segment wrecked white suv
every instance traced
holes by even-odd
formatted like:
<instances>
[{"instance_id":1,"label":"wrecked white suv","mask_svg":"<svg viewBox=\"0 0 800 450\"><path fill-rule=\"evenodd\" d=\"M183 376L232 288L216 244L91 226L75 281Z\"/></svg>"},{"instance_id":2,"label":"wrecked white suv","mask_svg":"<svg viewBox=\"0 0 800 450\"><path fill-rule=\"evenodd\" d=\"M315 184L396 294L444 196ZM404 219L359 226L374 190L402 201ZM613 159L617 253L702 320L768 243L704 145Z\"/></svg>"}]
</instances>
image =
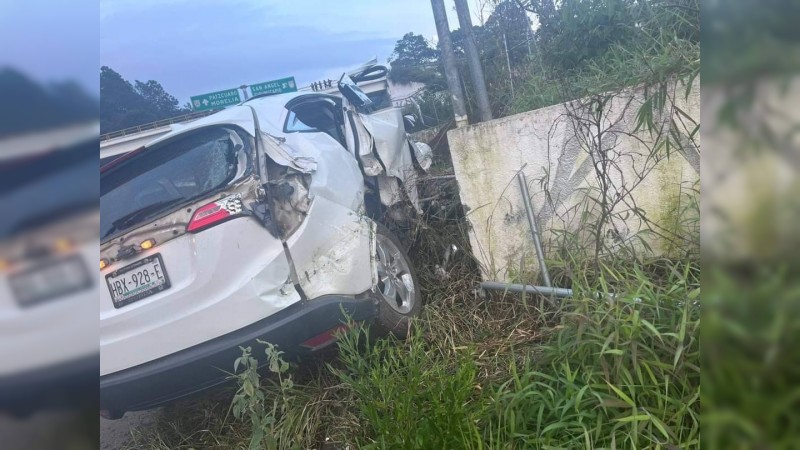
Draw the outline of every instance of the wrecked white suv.
<instances>
[{"instance_id":1,"label":"wrecked white suv","mask_svg":"<svg viewBox=\"0 0 800 450\"><path fill-rule=\"evenodd\" d=\"M402 336L410 319L422 308L419 287L408 257L396 238L373 218L402 203L418 209L416 175L430 166L430 147L408 140L399 108L370 111L370 99L345 75L338 84L342 96L299 92L252 99L239 105L182 126L142 148L101 167L101 273L107 287L100 297L100 385L102 414L117 418L126 411L147 409L224 382L242 346L253 345L257 339L270 341L289 354L311 353L333 342L347 315L358 321L368 321Z\"/></svg>"}]
</instances>

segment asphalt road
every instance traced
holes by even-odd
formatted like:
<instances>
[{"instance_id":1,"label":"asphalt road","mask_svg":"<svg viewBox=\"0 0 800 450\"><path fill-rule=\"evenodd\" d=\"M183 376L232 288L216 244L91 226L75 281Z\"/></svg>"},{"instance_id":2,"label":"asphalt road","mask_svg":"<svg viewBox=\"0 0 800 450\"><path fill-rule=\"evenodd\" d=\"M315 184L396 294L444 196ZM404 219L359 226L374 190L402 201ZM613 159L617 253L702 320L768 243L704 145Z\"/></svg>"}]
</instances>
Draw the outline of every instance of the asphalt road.
<instances>
[{"instance_id":1,"label":"asphalt road","mask_svg":"<svg viewBox=\"0 0 800 450\"><path fill-rule=\"evenodd\" d=\"M4 450L44 450L53 449L80 450L97 448L97 430L94 425L93 416L97 411L51 410L44 410L24 418L18 418L0 414L0 447Z\"/></svg>"},{"instance_id":2,"label":"asphalt road","mask_svg":"<svg viewBox=\"0 0 800 450\"><path fill-rule=\"evenodd\" d=\"M110 450L124 448L129 448L133 445L132 437L132 433L138 430L140 431L154 426L161 412L160 408L155 410L135 412L127 412L123 418L116 420L108 420L101 417L99 420L100 442L100 449L105 450Z\"/></svg>"}]
</instances>

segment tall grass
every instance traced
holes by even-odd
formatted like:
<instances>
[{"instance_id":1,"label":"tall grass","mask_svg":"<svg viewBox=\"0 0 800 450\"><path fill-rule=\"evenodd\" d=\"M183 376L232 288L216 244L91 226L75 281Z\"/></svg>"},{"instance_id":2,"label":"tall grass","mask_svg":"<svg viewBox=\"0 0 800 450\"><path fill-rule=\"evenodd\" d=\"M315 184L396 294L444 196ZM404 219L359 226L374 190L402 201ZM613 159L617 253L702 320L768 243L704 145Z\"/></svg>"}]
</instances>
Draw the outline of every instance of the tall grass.
<instances>
[{"instance_id":1,"label":"tall grass","mask_svg":"<svg viewBox=\"0 0 800 450\"><path fill-rule=\"evenodd\" d=\"M680 264L662 261L656 267L619 269L606 266L593 283L575 283L576 296L548 313L556 318L551 336L540 346L509 347L504 354L481 352L470 346L455 346L447 339L426 340L421 327L407 343L370 339L365 330L353 330L342 337L339 354L343 366L332 370L351 393L362 429L354 443L360 448L700 448L699 269L696 263ZM480 373L477 367L506 364L499 377ZM438 336L441 323L424 323L428 335ZM530 308L525 314L538 313Z\"/></svg>"},{"instance_id":2,"label":"tall grass","mask_svg":"<svg viewBox=\"0 0 800 450\"><path fill-rule=\"evenodd\" d=\"M170 407L155 433L138 437L137 447L160 448L452 448L499 449L700 448L699 271L697 263L661 261L644 266L619 263L602 265L601 270L572 280L576 295L554 307L544 301L541 307L524 306L519 298L495 294L482 299L463 294L432 298L408 341L373 338L367 326L357 326L340 336L339 351L320 364L307 364L283 372L283 363L277 363L281 376L262 379L254 392L244 386L248 376L242 376L238 396L245 392L257 407L247 410L263 412L254 420L246 414L236 420L228 407L231 397L211 398L190 405L180 404ZM251 355L264 355L261 349L254 349Z\"/></svg>"},{"instance_id":3,"label":"tall grass","mask_svg":"<svg viewBox=\"0 0 800 450\"><path fill-rule=\"evenodd\" d=\"M723 263L705 272L703 281L706 288L703 333L703 381L702 400L704 407L704 448L716 450L761 448L778 449L798 449L798 433L800 429L800 386L797 382L800 376L800 351L794 341L800 332L800 287L797 282L798 264L786 263L750 264L726 267Z\"/></svg>"},{"instance_id":4,"label":"tall grass","mask_svg":"<svg viewBox=\"0 0 800 450\"><path fill-rule=\"evenodd\" d=\"M699 448L700 379L698 338L700 318L698 262L686 258L683 262L660 260L640 264L621 257L598 265L566 253L561 262L553 261L553 279L574 289L575 298L551 302L494 292L481 296L475 290L479 277L466 246L463 218L444 208L411 230L411 256L419 274L426 305L408 341L372 337L368 326L357 326L340 336L339 350L322 359L286 369L273 347L254 348L246 358L249 368L259 365L248 358L274 363L273 372L254 381L255 375L239 376L239 392L224 393L171 405L163 413L156 429L136 435L135 448L301 448L305 449L388 448L518 449L525 448L665 448ZM454 242L463 249L452 256L445 270L436 271L444 248Z\"/></svg>"},{"instance_id":5,"label":"tall grass","mask_svg":"<svg viewBox=\"0 0 800 450\"><path fill-rule=\"evenodd\" d=\"M357 329L343 335L340 342L340 358L344 367L330 367L333 372L354 394L353 408L357 411L362 430L354 442L357 448L394 448L403 449L426 448L480 448L480 434L477 423L485 414L476 382L477 366L467 351L458 351L455 358L450 358L432 350L425 342L419 327L406 342L400 343L390 339L370 340L367 330Z\"/></svg>"},{"instance_id":6,"label":"tall grass","mask_svg":"<svg viewBox=\"0 0 800 450\"><path fill-rule=\"evenodd\" d=\"M680 265L665 262L663 279L655 280L655 274L634 268L623 271L609 268L593 284L573 285L578 295L563 302L557 331L549 342L532 355L526 355L521 365L512 367L514 375L493 392L494 419L486 429L491 448L699 448L700 425L699 308L699 268L694 264Z\"/></svg>"}]
</instances>

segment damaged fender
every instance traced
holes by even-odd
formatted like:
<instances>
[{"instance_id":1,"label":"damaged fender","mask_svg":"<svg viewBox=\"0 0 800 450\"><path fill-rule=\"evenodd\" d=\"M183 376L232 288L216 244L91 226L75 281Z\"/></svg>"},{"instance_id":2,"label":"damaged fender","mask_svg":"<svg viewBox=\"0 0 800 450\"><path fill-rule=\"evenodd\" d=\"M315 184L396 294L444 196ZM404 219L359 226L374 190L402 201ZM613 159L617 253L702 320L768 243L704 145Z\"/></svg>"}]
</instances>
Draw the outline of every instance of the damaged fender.
<instances>
[{"instance_id":1,"label":"damaged fender","mask_svg":"<svg viewBox=\"0 0 800 450\"><path fill-rule=\"evenodd\" d=\"M403 199L403 190L417 211L420 211L417 190L417 172L411 147L420 152L421 161L429 161L430 157L425 158L425 149L409 145L403 124L402 111L398 108L389 108L368 114L355 114L358 123L362 124L374 141L374 151L385 169L385 173L378 176L381 202L388 206L395 204ZM427 162L428 168L431 163Z\"/></svg>"},{"instance_id":2,"label":"damaged fender","mask_svg":"<svg viewBox=\"0 0 800 450\"><path fill-rule=\"evenodd\" d=\"M270 209L279 229L289 257L294 267L293 277L307 298L311 299L330 294L357 295L372 289L377 278L373 257L374 237L374 223L364 215L364 185L361 170L352 155L331 137L323 133L287 133L285 138L264 137L263 141L271 141L263 147L271 160L284 168L273 168L269 175Z\"/></svg>"}]
</instances>

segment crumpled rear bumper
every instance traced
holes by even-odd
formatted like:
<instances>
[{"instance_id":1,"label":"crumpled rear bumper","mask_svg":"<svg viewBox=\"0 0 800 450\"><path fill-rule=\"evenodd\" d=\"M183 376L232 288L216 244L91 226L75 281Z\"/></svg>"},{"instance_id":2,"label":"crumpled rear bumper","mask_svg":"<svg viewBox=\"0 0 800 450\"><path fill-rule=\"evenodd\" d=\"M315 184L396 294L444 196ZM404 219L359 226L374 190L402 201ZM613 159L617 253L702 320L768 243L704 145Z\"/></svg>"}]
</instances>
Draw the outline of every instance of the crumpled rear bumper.
<instances>
[{"instance_id":1,"label":"crumpled rear bumper","mask_svg":"<svg viewBox=\"0 0 800 450\"><path fill-rule=\"evenodd\" d=\"M330 295L292 305L267 318L241 329L206 342L144 364L100 377L100 409L108 411L111 416L117 416L127 411L150 409L224 383L229 380L235 359L242 354L239 346L251 346L255 349L264 347L255 340L260 339L276 345L290 357L297 357L312 352L300 344L342 324L346 319L345 314L356 321L368 321L377 315L377 305L368 294L357 296ZM266 363L265 358L259 358L261 363Z\"/></svg>"}]
</instances>

